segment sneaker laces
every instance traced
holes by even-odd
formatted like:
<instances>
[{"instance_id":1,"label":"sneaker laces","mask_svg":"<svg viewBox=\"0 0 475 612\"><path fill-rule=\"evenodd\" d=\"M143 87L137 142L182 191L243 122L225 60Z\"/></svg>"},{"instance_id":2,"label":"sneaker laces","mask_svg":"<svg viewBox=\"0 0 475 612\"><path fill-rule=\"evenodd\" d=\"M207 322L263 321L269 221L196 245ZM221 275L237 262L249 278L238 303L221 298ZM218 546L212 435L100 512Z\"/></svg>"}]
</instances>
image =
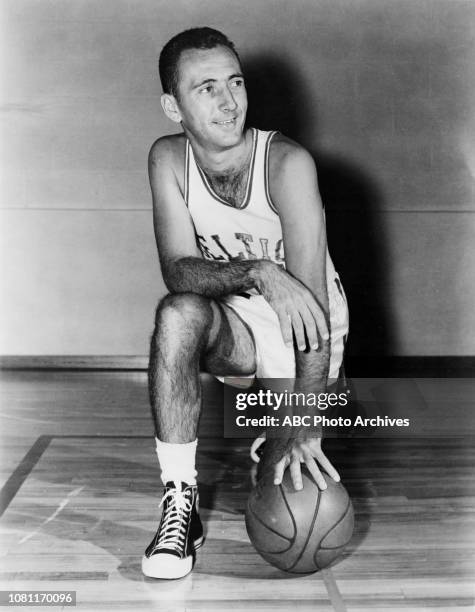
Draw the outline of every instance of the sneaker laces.
<instances>
[{"instance_id":1,"label":"sneaker laces","mask_svg":"<svg viewBox=\"0 0 475 612\"><path fill-rule=\"evenodd\" d=\"M192 510L192 502L189 495L187 495L187 491L182 491L178 489L169 489L162 498L159 507L164 506L164 512L160 529L161 533L156 547L176 549L179 553L183 549L187 528L187 514ZM170 502L165 505L166 500Z\"/></svg>"}]
</instances>

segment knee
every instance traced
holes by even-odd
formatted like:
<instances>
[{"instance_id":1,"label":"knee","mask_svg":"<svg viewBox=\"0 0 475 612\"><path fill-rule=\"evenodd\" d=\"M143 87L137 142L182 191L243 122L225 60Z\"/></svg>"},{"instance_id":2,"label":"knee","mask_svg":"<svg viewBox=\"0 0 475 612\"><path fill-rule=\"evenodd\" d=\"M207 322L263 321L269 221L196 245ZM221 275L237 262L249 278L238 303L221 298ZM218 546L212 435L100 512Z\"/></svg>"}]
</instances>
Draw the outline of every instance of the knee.
<instances>
[{"instance_id":1,"label":"knee","mask_svg":"<svg viewBox=\"0 0 475 612\"><path fill-rule=\"evenodd\" d=\"M195 331L200 332L210 327L212 322L212 310L211 303L209 299L199 295L191 293L182 293L178 294L168 294L161 300L157 308L155 320L155 332L165 329L170 329L175 333L181 331L188 333Z\"/></svg>"}]
</instances>

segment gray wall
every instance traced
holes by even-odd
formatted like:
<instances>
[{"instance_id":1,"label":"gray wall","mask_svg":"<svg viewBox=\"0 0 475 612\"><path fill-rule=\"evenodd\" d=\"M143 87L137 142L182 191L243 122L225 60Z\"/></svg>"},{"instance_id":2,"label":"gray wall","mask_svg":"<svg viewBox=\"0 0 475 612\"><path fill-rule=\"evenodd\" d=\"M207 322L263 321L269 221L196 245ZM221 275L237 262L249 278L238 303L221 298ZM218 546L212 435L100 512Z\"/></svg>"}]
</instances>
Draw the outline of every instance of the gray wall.
<instances>
[{"instance_id":1,"label":"gray wall","mask_svg":"<svg viewBox=\"0 0 475 612\"><path fill-rule=\"evenodd\" d=\"M147 151L156 136L175 130L161 115L156 70L158 51L170 36L187 27L206 24L223 29L239 46L248 73L253 122L260 128L279 128L308 147L317 159L327 215L330 247L348 292L352 314L352 352L357 354L466 355L475 353L474 131L474 1L452 0L249 0L237 3L230 0L69 0L2 0L1 120L3 147L1 198L3 354L147 354L154 307L164 290L155 249L146 168Z\"/></svg>"}]
</instances>

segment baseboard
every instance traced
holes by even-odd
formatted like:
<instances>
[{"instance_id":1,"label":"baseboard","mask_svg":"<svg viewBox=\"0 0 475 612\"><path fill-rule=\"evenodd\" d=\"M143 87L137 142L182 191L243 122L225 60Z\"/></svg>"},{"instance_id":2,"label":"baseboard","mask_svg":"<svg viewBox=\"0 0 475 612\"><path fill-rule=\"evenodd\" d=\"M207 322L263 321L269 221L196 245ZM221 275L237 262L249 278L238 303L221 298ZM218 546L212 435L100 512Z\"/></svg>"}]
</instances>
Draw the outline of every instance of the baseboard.
<instances>
[{"instance_id":1,"label":"baseboard","mask_svg":"<svg viewBox=\"0 0 475 612\"><path fill-rule=\"evenodd\" d=\"M7 355L5 356L0 356L0 369L7 370L108 370L146 370L148 366L148 356L136 355L129 356L103 355L98 356L94 355L43 355L15 356Z\"/></svg>"},{"instance_id":2,"label":"baseboard","mask_svg":"<svg viewBox=\"0 0 475 612\"><path fill-rule=\"evenodd\" d=\"M475 377L475 356L469 356L352 356L346 356L345 361L345 368L348 377L374 377L378 378L389 377L408 377L431 378Z\"/></svg>"},{"instance_id":3,"label":"baseboard","mask_svg":"<svg viewBox=\"0 0 475 612\"><path fill-rule=\"evenodd\" d=\"M347 377L475 377L475 356L353 356L345 358ZM0 369L5 370L134 370L145 371L148 366L148 356L138 355L121 356L113 355L96 356L92 355L46 356L42 355L16 356L0 356Z\"/></svg>"}]
</instances>

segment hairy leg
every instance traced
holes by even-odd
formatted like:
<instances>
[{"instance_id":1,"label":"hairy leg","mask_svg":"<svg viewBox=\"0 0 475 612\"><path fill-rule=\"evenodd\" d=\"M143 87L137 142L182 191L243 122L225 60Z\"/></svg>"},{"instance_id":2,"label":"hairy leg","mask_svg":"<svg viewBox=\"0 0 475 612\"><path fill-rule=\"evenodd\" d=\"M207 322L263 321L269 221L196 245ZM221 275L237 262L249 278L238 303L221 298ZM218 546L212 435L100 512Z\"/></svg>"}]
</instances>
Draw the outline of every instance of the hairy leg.
<instances>
[{"instance_id":1,"label":"hairy leg","mask_svg":"<svg viewBox=\"0 0 475 612\"><path fill-rule=\"evenodd\" d=\"M238 316L229 308L217 302L192 293L167 295L158 305L151 344L149 370L149 385L150 399L157 438L163 442L176 443L187 443L195 440L201 409L201 387L199 377L200 365L210 373L240 375L253 373L255 366L254 345L251 333Z\"/></svg>"}]
</instances>

